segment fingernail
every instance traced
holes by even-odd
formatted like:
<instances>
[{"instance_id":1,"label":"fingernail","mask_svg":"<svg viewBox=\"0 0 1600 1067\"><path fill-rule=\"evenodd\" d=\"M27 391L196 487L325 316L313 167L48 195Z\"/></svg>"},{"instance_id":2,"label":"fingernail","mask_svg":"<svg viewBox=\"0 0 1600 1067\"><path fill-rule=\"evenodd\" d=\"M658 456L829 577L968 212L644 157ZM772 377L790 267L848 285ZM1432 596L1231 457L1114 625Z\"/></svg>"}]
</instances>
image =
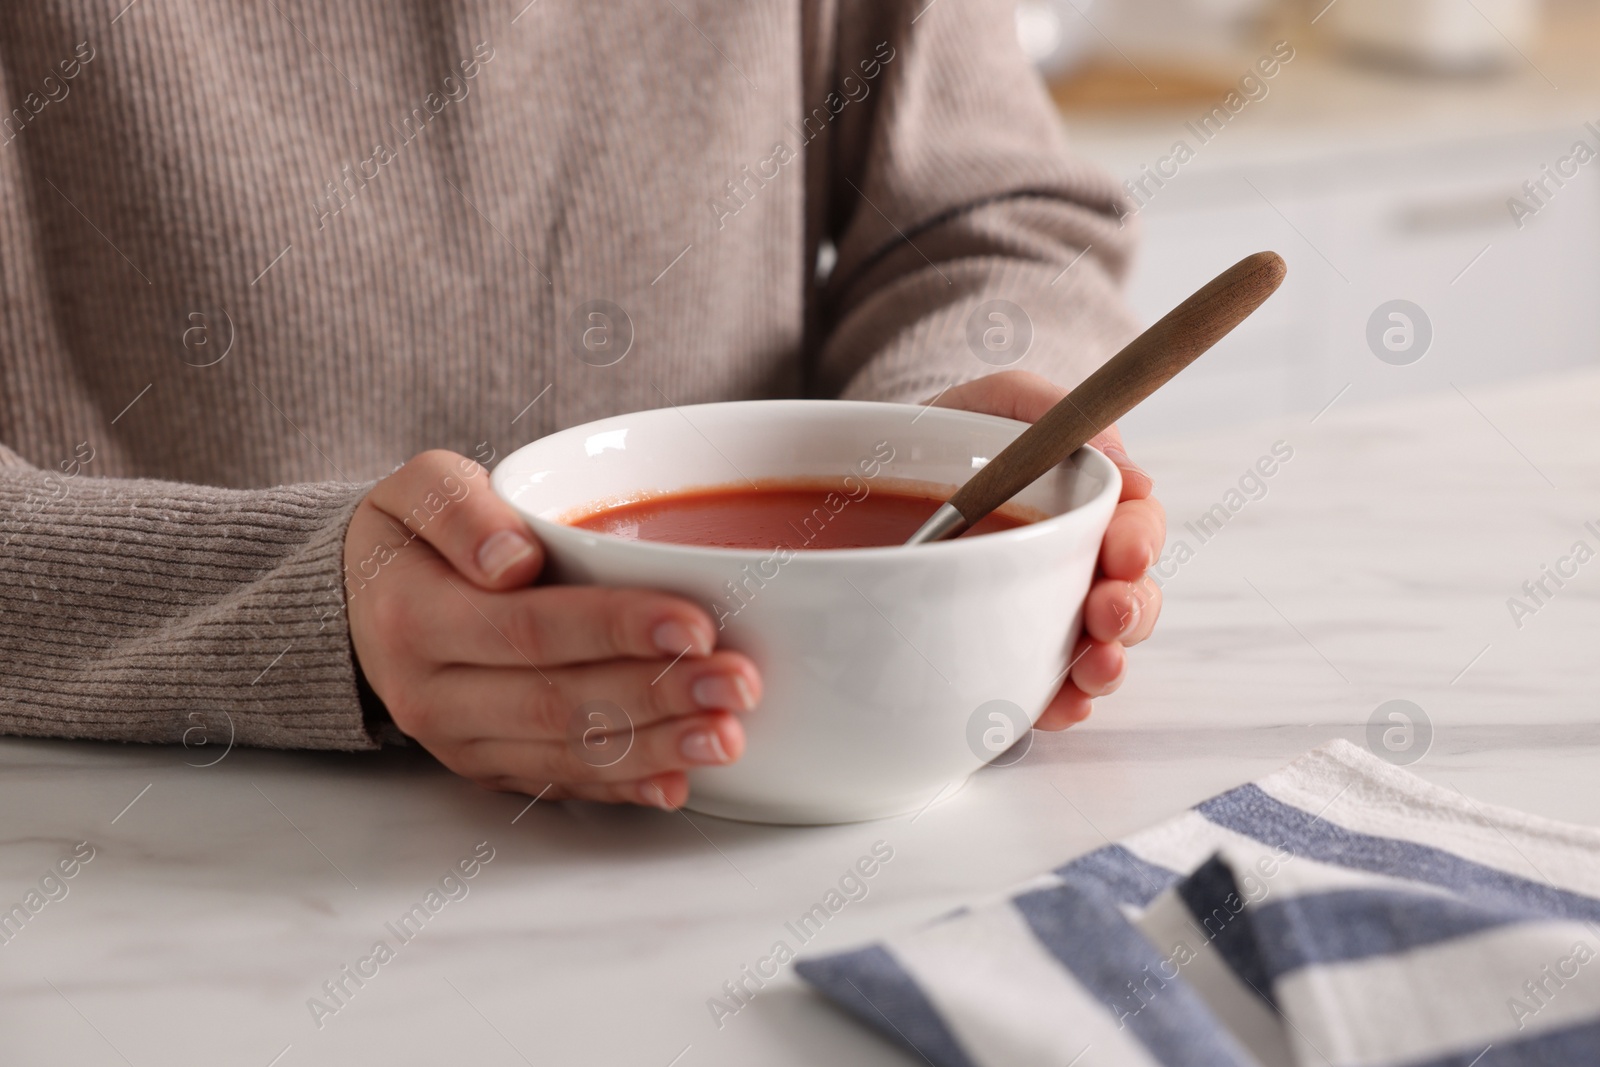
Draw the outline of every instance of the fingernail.
<instances>
[{"instance_id":1,"label":"fingernail","mask_svg":"<svg viewBox=\"0 0 1600 1067\"><path fill-rule=\"evenodd\" d=\"M477 556L478 565L491 579L497 578L511 567L533 555L534 547L526 537L513 530L501 530L487 538L478 549Z\"/></svg>"},{"instance_id":2,"label":"fingernail","mask_svg":"<svg viewBox=\"0 0 1600 1067\"><path fill-rule=\"evenodd\" d=\"M1149 477L1148 473L1128 456L1125 451L1113 445L1108 445L1101 449L1105 455L1112 460L1114 464L1121 468L1131 470Z\"/></svg>"},{"instance_id":3,"label":"fingernail","mask_svg":"<svg viewBox=\"0 0 1600 1067\"><path fill-rule=\"evenodd\" d=\"M652 631L651 639L658 651L674 657L685 653L686 648L690 653L697 655L705 655L711 652L702 633L696 628L677 620L668 620L657 625Z\"/></svg>"},{"instance_id":4,"label":"fingernail","mask_svg":"<svg viewBox=\"0 0 1600 1067\"><path fill-rule=\"evenodd\" d=\"M1126 678L1127 672L1127 661L1125 657L1118 672L1111 680L1101 691L1098 695L1105 696L1112 694L1119 688Z\"/></svg>"},{"instance_id":5,"label":"fingernail","mask_svg":"<svg viewBox=\"0 0 1600 1067\"><path fill-rule=\"evenodd\" d=\"M639 785L637 792L641 803L666 810L674 810L674 806L669 802L663 790L656 783L649 781L645 781Z\"/></svg>"},{"instance_id":6,"label":"fingernail","mask_svg":"<svg viewBox=\"0 0 1600 1067\"><path fill-rule=\"evenodd\" d=\"M728 762L729 758L723 746L719 734L714 730L701 730L689 733L680 741L680 751L685 759L698 764L720 764Z\"/></svg>"},{"instance_id":7,"label":"fingernail","mask_svg":"<svg viewBox=\"0 0 1600 1067\"><path fill-rule=\"evenodd\" d=\"M691 693L694 701L700 708L712 710L748 711L755 706L754 695L748 682L742 675L711 674L700 678L692 684Z\"/></svg>"},{"instance_id":8,"label":"fingernail","mask_svg":"<svg viewBox=\"0 0 1600 1067\"><path fill-rule=\"evenodd\" d=\"M1132 633L1139 623L1141 612L1141 608L1137 596L1129 601L1129 608L1124 625L1118 635L1119 639L1127 636Z\"/></svg>"}]
</instances>

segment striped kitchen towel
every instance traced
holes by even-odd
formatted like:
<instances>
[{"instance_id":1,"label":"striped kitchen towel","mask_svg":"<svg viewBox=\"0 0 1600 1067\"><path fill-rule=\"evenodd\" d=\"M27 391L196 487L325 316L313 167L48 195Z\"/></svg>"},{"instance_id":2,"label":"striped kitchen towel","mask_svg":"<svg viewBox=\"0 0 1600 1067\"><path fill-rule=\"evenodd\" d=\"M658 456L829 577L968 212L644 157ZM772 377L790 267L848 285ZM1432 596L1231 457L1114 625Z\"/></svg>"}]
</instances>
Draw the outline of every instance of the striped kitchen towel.
<instances>
[{"instance_id":1,"label":"striped kitchen towel","mask_svg":"<svg viewBox=\"0 0 1600 1067\"><path fill-rule=\"evenodd\" d=\"M1302 1067L1514 1067L1600 1063L1600 831L1475 802L1453 788L1433 785L1339 740L1260 780L1217 796L1175 819L1079 858L1004 897L854 951L799 961L799 975L833 1001L936 1067L1142 1067L1157 1065Z\"/></svg>"}]
</instances>

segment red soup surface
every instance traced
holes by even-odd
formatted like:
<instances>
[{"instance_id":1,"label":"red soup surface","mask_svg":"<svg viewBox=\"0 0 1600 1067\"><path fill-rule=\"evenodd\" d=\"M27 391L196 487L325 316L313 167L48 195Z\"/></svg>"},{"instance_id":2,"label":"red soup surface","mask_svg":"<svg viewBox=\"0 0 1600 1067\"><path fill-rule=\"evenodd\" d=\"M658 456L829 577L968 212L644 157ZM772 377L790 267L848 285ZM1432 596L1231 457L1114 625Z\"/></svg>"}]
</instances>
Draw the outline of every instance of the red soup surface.
<instances>
[{"instance_id":1,"label":"red soup surface","mask_svg":"<svg viewBox=\"0 0 1600 1067\"><path fill-rule=\"evenodd\" d=\"M728 487L664 495L603 509L568 521L571 526L630 539L740 549L844 549L902 544L945 502L943 497L927 493L874 487L852 481L853 490L819 484L778 484L753 487ZM992 533L1028 524L1031 520L997 512L986 517L962 536Z\"/></svg>"}]
</instances>

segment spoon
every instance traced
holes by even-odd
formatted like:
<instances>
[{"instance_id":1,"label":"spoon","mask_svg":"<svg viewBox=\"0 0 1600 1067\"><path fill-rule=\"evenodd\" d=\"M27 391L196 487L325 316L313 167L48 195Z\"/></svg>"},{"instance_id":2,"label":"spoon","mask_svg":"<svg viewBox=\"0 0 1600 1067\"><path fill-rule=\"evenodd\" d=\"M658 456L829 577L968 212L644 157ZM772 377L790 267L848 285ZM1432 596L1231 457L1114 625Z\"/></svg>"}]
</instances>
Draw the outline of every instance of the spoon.
<instances>
[{"instance_id":1,"label":"spoon","mask_svg":"<svg viewBox=\"0 0 1600 1067\"><path fill-rule=\"evenodd\" d=\"M1284 260L1272 251L1255 253L1230 267L1133 340L992 459L929 518L905 544L915 545L954 537L996 509L1116 421L1224 337L1275 292L1287 272Z\"/></svg>"}]
</instances>

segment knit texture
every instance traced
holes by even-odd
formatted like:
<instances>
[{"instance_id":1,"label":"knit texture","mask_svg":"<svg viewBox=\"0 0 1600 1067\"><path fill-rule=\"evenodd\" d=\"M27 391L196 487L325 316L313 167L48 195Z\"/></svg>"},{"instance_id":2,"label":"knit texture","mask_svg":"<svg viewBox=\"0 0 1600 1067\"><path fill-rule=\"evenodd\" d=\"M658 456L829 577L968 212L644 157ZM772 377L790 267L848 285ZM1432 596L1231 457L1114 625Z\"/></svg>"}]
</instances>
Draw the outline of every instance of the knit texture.
<instances>
[{"instance_id":1,"label":"knit texture","mask_svg":"<svg viewBox=\"0 0 1600 1067\"><path fill-rule=\"evenodd\" d=\"M423 449L443 447L491 461L540 435L614 413L677 404L793 395L917 401L998 368L976 357L967 335L974 308L1000 298L1024 308L1034 340L1019 366L1074 385L1133 333L1117 289L1130 250L1114 182L1068 156L1056 115L1016 43L1011 5L1003 0L744 0L539 0L354 0L221 4L190 0L65 0L0 7L0 732L170 742L225 715L240 744L368 748L344 614L340 543L352 508L371 483Z\"/></svg>"}]
</instances>

